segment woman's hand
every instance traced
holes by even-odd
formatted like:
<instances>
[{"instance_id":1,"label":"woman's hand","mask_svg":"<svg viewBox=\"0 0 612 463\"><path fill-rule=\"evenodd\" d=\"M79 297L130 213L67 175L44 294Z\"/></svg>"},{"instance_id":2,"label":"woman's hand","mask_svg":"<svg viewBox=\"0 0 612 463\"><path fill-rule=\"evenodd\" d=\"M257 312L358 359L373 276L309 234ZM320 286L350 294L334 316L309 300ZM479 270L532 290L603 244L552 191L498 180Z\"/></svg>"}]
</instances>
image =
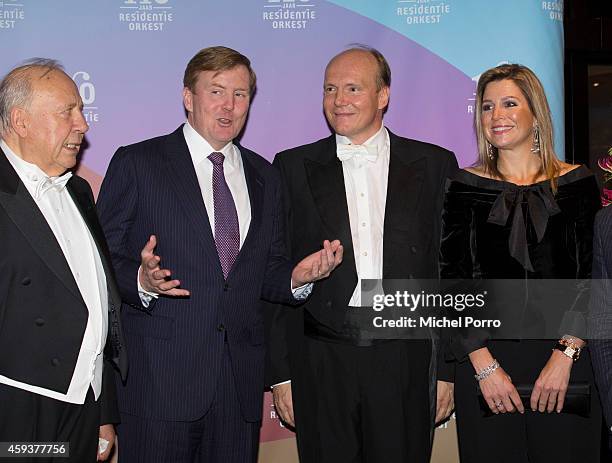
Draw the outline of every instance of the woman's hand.
<instances>
[{"instance_id":1,"label":"woman's hand","mask_svg":"<svg viewBox=\"0 0 612 463\"><path fill-rule=\"evenodd\" d=\"M487 377L479 382L479 386L485 399L491 410L495 414L518 411L524 414L524 407L517 391L508 375L501 366L496 369ZM468 355L477 374L494 362L493 357L487 347L476 350Z\"/></svg>"},{"instance_id":2,"label":"woman's hand","mask_svg":"<svg viewBox=\"0 0 612 463\"><path fill-rule=\"evenodd\" d=\"M524 407L517 391L513 384L509 375L499 366L491 375L479 382L479 386L486 401L493 413L497 414L502 413L519 411L520 413L524 413Z\"/></svg>"},{"instance_id":3,"label":"woman's hand","mask_svg":"<svg viewBox=\"0 0 612 463\"><path fill-rule=\"evenodd\" d=\"M535 383L530 402L531 410L550 413L555 410L560 413L563 407L565 397L570 377L573 360L558 350L554 350Z\"/></svg>"}]
</instances>

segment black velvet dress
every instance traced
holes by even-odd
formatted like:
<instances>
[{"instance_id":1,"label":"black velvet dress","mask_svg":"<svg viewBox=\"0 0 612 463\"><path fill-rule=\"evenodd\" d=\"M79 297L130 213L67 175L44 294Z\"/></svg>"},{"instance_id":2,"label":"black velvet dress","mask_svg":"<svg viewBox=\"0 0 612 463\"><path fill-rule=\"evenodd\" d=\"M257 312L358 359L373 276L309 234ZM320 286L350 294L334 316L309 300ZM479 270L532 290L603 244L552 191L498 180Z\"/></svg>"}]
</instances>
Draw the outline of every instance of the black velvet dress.
<instances>
[{"instance_id":1,"label":"black velvet dress","mask_svg":"<svg viewBox=\"0 0 612 463\"><path fill-rule=\"evenodd\" d=\"M478 176L462 170L448 183L445 203L441 250L441 273L443 278L460 279L515 279L524 283L536 279L566 279L582 288L578 282L589 278L591 270L593 221L599 206L599 194L594 176L583 165L558 178L558 191L553 195L548 181L522 186ZM476 330L471 333L454 333L449 350L457 363L455 386L456 413L461 461L465 463L483 462L534 463L564 462L599 463L601 413L593 378L588 349L584 349L580 358L572 367L570 382L585 381L591 384L591 412L588 418L568 413L552 414L532 412L526 400L525 414L509 413L483 417L477 393L478 387L473 368L466 355L485 345L516 384L533 384L548 360L555 343L554 339L495 339L485 332ZM568 334L584 336L584 314L579 312L588 306L581 302L565 319ZM513 296L519 306L531 296L517 291Z\"/></svg>"}]
</instances>

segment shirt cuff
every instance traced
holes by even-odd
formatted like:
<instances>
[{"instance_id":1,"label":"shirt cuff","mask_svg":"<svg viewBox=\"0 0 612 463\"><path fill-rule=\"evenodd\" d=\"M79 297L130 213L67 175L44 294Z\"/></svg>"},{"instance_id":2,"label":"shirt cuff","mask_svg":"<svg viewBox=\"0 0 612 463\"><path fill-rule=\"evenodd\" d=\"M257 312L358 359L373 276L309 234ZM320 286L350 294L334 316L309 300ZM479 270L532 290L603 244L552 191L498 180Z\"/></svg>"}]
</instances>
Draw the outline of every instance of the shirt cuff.
<instances>
[{"instance_id":1,"label":"shirt cuff","mask_svg":"<svg viewBox=\"0 0 612 463\"><path fill-rule=\"evenodd\" d=\"M141 286L139 278L140 272L142 267L140 266L137 273L137 287L139 296L143 307L148 308L149 304L154 299L156 299L160 296L156 293L147 291Z\"/></svg>"},{"instance_id":2,"label":"shirt cuff","mask_svg":"<svg viewBox=\"0 0 612 463\"><path fill-rule=\"evenodd\" d=\"M299 300L306 300L311 293L313 288L313 283L307 283L297 288L293 289L292 288L292 292L294 299Z\"/></svg>"},{"instance_id":3,"label":"shirt cuff","mask_svg":"<svg viewBox=\"0 0 612 463\"><path fill-rule=\"evenodd\" d=\"M277 386L279 386L285 384L290 384L291 382L291 380L287 380L282 382L281 382L271 385L270 388L273 389Z\"/></svg>"}]
</instances>

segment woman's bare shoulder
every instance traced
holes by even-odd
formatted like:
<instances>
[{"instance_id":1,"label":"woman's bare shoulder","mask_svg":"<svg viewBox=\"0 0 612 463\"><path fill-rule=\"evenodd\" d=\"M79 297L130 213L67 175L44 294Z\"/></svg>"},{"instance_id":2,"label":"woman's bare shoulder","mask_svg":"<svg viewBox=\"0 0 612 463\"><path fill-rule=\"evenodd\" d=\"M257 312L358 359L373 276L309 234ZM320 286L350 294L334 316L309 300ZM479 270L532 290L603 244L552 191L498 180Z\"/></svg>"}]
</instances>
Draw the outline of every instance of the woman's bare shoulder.
<instances>
[{"instance_id":1,"label":"woman's bare shoulder","mask_svg":"<svg viewBox=\"0 0 612 463\"><path fill-rule=\"evenodd\" d=\"M562 176L580 167L582 165L580 164L571 164L560 161L559 164L560 171L559 172L559 176Z\"/></svg>"}]
</instances>

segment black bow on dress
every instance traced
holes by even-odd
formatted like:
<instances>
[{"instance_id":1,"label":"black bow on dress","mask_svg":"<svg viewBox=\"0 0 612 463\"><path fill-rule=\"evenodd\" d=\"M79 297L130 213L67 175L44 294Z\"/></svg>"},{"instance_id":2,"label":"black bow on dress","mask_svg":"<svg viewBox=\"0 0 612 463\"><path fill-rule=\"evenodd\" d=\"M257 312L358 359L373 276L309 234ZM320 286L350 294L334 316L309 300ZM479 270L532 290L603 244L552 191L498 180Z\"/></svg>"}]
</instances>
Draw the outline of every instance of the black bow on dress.
<instances>
[{"instance_id":1,"label":"black bow on dress","mask_svg":"<svg viewBox=\"0 0 612 463\"><path fill-rule=\"evenodd\" d=\"M538 244L542 239L546 230L549 217L555 215L561 211L554 198L548 184L536 184L538 185L524 186L514 185L503 190L492 206L487 222L503 226L507 224L512 213L512 224L509 239L509 254L518 261L528 271L534 271L529 254L525 218L527 217L535 230ZM523 203L527 207L524 213Z\"/></svg>"}]
</instances>

